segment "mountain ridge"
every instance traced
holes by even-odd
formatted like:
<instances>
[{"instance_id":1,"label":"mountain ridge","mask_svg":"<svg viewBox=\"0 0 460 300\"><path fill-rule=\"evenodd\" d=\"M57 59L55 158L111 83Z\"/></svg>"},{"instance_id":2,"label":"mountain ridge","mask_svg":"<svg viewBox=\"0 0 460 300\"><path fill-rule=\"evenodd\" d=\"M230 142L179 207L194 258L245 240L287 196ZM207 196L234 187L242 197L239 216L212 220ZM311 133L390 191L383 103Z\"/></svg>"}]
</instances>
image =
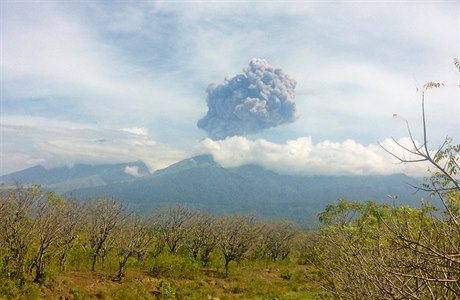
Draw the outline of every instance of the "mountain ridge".
<instances>
[{"instance_id":1,"label":"mountain ridge","mask_svg":"<svg viewBox=\"0 0 460 300\"><path fill-rule=\"evenodd\" d=\"M212 155L201 155L182 160L166 168L150 174L142 162L99 166L76 166L80 177L72 178L65 177L63 182L48 183L43 187L52 189L62 194L81 199L88 199L100 197L114 197L135 211L148 211L171 204L180 204L214 213L255 213L265 218L278 219L290 219L300 223L313 224L317 214L329 203L340 198L363 201L372 199L381 202L394 203L387 195L399 195L396 204L419 205L419 199L429 197L424 194L413 195L414 191L412 187L421 184L420 180L403 174L358 176L300 176L279 174L257 165L245 165L233 168L225 168L213 160ZM136 166L143 172L141 177L135 177L125 173L126 166ZM28 175L33 171L43 175L43 169L34 167L22 174ZM57 174L73 172L56 169ZM22 183L41 183L39 182L26 182Z\"/></svg>"}]
</instances>

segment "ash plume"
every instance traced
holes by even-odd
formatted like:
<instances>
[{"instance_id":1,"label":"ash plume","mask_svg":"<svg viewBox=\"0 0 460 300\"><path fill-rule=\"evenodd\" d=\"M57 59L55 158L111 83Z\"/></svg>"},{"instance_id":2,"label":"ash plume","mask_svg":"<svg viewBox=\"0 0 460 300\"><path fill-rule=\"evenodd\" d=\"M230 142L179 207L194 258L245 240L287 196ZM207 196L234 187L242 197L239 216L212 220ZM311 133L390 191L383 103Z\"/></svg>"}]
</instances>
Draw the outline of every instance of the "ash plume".
<instances>
[{"instance_id":1,"label":"ash plume","mask_svg":"<svg viewBox=\"0 0 460 300\"><path fill-rule=\"evenodd\" d=\"M209 137L215 140L219 140L231 136L240 136L261 131L268 128L295 121L296 117L295 90L296 82L281 70L270 65L265 59L253 58L247 68L243 69L243 73L226 80L221 84L210 84L207 89L207 99L208 111L205 117L198 121L197 126L207 132Z\"/></svg>"}]
</instances>

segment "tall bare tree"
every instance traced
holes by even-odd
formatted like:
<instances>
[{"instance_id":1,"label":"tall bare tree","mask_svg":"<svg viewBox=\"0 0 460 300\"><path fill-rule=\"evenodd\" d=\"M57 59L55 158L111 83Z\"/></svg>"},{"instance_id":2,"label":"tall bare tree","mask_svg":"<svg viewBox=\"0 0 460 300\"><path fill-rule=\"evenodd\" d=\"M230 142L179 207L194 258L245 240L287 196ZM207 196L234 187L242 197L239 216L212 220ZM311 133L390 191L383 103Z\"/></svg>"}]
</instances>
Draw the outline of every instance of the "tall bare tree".
<instances>
[{"instance_id":1,"label":"tall bare tree","mask_svg":"<svg viewBox=\"0 0 460 300\"><path fill-rule=\"evenodd\" d=\"M63 209L63 220L64 226L62 234L62 238L58 242L58 248L60 252L59 260L61 272L64 272L66 269L66 265L69 252L73 247L74 243L82 229L84 225L84 219L86 209L85 204L72 199L67 200Z\"/></svg>"},{"instance_id":2,"label":"tall bare tree","mask_svg":"<svg viewBox=\"0 0 460 300\"><path fill-rule=\"evenodd\" d=\"M67 204L65 199L57 196L53 192L48 192L45 197L41 198L37 205L33 221L34 227L34 231L36 238L35 244L37 249L34 252L31 266L31 270L35 268L35 282L39 282L42 278L44 274L50 250L53 250L52 247L57 245L62 238L63 240L66 227L65 217L66 207Z\"/></svg>"},{"instance_id":3,"label":"tall bare tree","mask_svg":"<svg viewBox=\"0 0 460 300\"><path fill-rule=\"evenodd\" d=\"M294 223L287 221L279 221L273 222L267 222L263 225L262 230L262 239L268 253L274 262L278 259L284 260L289 254L292 249L295 235L299 232L298 228Z\"/></svg>"},{"instance_id":4,"label":"tall bare tree","mask_svg":"<svg viewBox=\"0 0 460 300\"><path fill-rule=\"evenodd\" d=\"M217 243L216 221L215 217L207 213L201 212L197 212L191 219L188 223L189 229L185 240L185 244L192 254L195 259L200 255L201 262L204 267L208 264L210 255L212 251L215 247Z\"/></svg>"},{"instance_id":5,"label":"tall bare tree","mask_svg":"<svg viewBox=\"0 0 460 300\"><path fill-rule=\"evenodd\" d=\"M122 225L116 230L116 249L118 257L118 263L119 267L115 280L121 281L125 274L125 267L127 262L130 257L138 253L143 253L147 250L153 239L153 235L148 222L138 215L133 215L124 221Z\"/></svg>"},{"instance_id":6,"label":"tall bare tree","mask_svg":"<svg viewBox=\"0 0 460 300\"><path fill-rule=\"evenodd\" d=\"M195 212L186 207L179 205L174 206L170 206L162 209L156 213L153 218L154 226L159 235L168 247L171 253L175 254L183 242L185 238L190 227L188 223L192 218L194 216Z\"/></svg>"},{"instance_id":7,"label":"tall bare tree","mask_svg":"<svg viewBox=\"0 0 460 300\"><path fill-rule=\"evenodd\" d=\"M99 258L103 261L109 250L111 250L111 243L110 243L114 229L122 222L125 217L124 212L125 211L122 205L114 200L113 199L101 198L88 204L89 229L89 240L92 251L93 260L92 263L92 271L95 271L97 259Z\"/></svg>"},{"instance_id":8,"label":"tall bare tree","mask_svg":"<svg viewBox=\"0 0 460 300\"><path fill-rule=\"evenodd\" d=\"M0 191L0 246L5 249L3 259L3 268L2 272L8 277L23 278L26 264L26 259L32 240L32 235L34 228L32 217L33 212L37 204L44 195L39 186L23 186L18 184L15 186L6 188L2 187Z\"/></svg>"},{"instance_id":9,"label":"tall bare tree","mask_svg":"<svg viewBox=\"0 0 460 300\"><path fill-rule=\"evenodd\" d=\"M236 260L242 260L247 254L253 244L258 232L258 228L256 225L256 220L254 216L245 216L236 215L232 216L226 216L221 218L218 223L218 246L224 255L225 263L225 273L228 277L229 262Z\"/></svg>"}]
</instances>

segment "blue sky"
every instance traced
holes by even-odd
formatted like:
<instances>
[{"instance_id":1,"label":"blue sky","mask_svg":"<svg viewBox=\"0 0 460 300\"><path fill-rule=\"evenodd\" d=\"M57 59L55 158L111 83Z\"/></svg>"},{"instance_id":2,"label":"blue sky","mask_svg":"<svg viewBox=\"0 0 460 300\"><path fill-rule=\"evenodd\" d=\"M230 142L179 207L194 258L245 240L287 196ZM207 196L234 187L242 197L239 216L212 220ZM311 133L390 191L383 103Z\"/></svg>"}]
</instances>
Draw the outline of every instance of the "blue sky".
<instances>
[{"instance_id":1,"label":"blue sky","mask_svg":"<svg viewBox=\"0 0 460 300\"><path fill-rule=\"evenodd\" d=\"M39 164L50 167L83 163L97 164L143 160L152 171L196 154L210 153L226 167L252 162L283 173L318 174L386 174L400 172L417 175L423 168L413 166L401 167L381 151L378 142L387 143L390 137L404 140L407 136L404 120L409 121L418 137L420 120L420 95L415 89L428 81L445 82L446 88L427 93L427 107L430 143L434 149L447 134L460 141L459 74L452 65L453 58L460 57L460 4L456 1L122 1L1 1L1 175ZM207 112L206 89L210 83L218 84L242 72L253 58L262 58L283 71L296 81L297 121L244 136L213 142L196 124Z\"/></svg>"}]
</instances>

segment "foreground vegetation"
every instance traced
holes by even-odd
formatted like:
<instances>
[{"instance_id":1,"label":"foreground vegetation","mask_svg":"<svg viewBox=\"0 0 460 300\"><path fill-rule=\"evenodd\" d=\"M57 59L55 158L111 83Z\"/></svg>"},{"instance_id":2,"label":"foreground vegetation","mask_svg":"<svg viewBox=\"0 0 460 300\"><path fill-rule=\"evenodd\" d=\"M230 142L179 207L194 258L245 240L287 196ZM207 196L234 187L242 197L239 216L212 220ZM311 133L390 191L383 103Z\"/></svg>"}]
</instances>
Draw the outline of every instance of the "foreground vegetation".
<instances>
[{"instance_id":1,"label":"foreground vegetation","mask_svg":"<svg viewBox=\"0 0 460 300\"><path fill-rule=\"evenodd\" d=\"M107 299L203 299L209 298L230 299L303 299L319 296L324 292L316 280L320 273L302 256L308 240L302 231L292 223L283 221L261 221L250 215L214 216L180 206L173 206L157 211L140 215L128 211L119 203L112 199L103 198L87 202L79 202L42 191L38 186L19 186L2 188L0 192L0 250L0 297L36 299L42 298Z\"/></svg>"},{"instance_id":2,"label":"foreground vegetation","mask_svg":"<svg viewBox=\"0 0 460 300\"><path fill-rule=\"evenodd\" d=\"M319 230L306 232L288 221L260 221L250 215L214 216L180 206L173 206L141 216L128 212L116 201L104 198L84 203L58 197L42 191L37 186L2 188L0 195L0 246L0 297L12 299L199 299L457 299L460 295L460 234L459 227L460 197L457 191L450 189L442 193L447 206L441 211L427 203L421 208L380 204L371 201L364 203L341 200L329 205L319 216L324 226Z\"/></svg>"}]
</instances>

